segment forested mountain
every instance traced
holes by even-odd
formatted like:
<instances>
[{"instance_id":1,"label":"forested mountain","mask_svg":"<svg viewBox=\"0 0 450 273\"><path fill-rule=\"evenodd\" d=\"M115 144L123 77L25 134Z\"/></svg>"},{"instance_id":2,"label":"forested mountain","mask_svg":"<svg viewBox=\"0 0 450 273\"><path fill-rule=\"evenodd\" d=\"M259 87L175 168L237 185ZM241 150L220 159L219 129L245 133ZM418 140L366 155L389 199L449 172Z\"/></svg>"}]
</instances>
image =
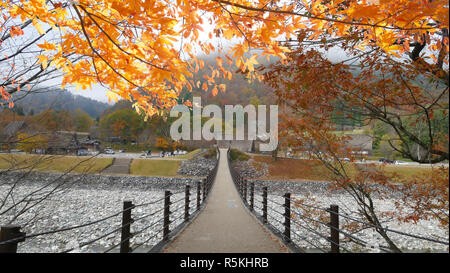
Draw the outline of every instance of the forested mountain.
<instances>
[{"instance_id":1,"label":"forested mountain","mask_svg":"<svg viewBox=\"0 0 450 273\"><path fill-rule=\"evenodd\" d=\"M58 110L64 110L72 112L79 108L94 118L99 117L101 113L111 106L106 103L101 102L78 95L75 95L66 90L52 89L47 89L34 93L27 94L24 92L19 92L14 95L15 100L15 104L14 108L22 108L25 115L26 114L37 114L47 109Z\"/></svg>"},{"instance_id":2,"label":"forested mountain","mask_svg":"<svg viewBox=\"0 0 450 273\"><path fill-rule=\"evenodd\" d=\"M125 100L120 100L112 106L110 106L106 109L100 114L100 118L101 118L116 111L124 109L132 109L132 102Z\"/></svg>"},{"instance_id":3,"label":"forested mountain","mask_svg":"<svg viewBox=\"0 0 450 273\"><path fill-rule=\"evenodd\" d=\"M214 95L212 91L212 84L207 92L203 91L201 84L197 85L199 82L203 83L211 73L213 69L218 71L220 70L217 64L217 59L218 55L213 55L201 58L205 64L205 69L200 69L194 73L193 80L195 85L191 93L185 87L180 97L180 102L187 99L191 100L193 96L201 96L203 105L212 104L216 104L220 106L229 105L235 105L239 104L244 106L248 104L262 104L267 105L276 104L276 98L273 90L262 82L257 80L249 81L246 79L244 74L235 72L230 74L230 78L224 77L222 73L215 78L215 85L225 84L226 88L224 90L220 90ZM269 64L265 58L259 58L258 61L261 64ZM227 67L226 61L223 61L223 66ZM224 56L220 56L224 60L228 59Z\"/></svg>"}]
</instances>

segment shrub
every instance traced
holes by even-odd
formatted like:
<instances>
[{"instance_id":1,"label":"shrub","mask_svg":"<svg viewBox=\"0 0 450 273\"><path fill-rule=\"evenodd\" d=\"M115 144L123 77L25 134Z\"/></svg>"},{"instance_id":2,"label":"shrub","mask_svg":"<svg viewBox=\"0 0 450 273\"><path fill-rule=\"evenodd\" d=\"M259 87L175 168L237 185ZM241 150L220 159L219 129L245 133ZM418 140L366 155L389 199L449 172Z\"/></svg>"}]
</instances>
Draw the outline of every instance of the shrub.
<instances>
[{"instance_id":1,"label":"shrub","mask_svg":"<svg viewBox=\"0 0 450 273\"><path fill-rule=\"evenodd\" d=\"M211 148L202 156L205 158L213 158L213 159L217 158L217 153L216 148Z\"/></svg>"}]
</instances>

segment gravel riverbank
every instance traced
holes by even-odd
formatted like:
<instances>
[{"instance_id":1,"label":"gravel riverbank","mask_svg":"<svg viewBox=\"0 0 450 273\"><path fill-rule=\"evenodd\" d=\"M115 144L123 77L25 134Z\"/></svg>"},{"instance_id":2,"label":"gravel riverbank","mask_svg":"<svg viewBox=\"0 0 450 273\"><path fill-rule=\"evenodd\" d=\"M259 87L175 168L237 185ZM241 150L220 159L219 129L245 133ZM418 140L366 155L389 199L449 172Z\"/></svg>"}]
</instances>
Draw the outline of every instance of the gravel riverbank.
<instances>
[{"instance_id":1,"label":"gravel riverbank","mask_svg":"<svg viewBox=\"0 0 450 273\"><path fill-rule=\"evenodd\" d=\"M329 182L295 182L267 180L252 180L255 184L255 211L262 216L262 187L268 186L268 217L269 222L279 230L283 231L284 215L284 193L292 193L291 199L300 203L292 202L291 207L292 221L291 232L293 240L298 245L311 251L318 252L322 249L328 250L331 244L327 239L330 233L330 228L323 223L329 222L329 213L301 205L305 204L326 209L334 204L339 206L339 213L367 223L367 220L358 213L359 208L354 198L344 191L331 191ZM396 220L400 213L395 206L395 202L400 201L398 193L391 192L389 199L382 199L373 196L374 206L385 228L406 233L447 242L449 241L449 229L441 226L437 220L421 220L416 223L407 223ZM383 252L383 246L387 245L384 239L372 227L361 225L355 230L351 229L358 222L340 216L340 228L365 243L365 247L350 241L344 234L340 234L342 246L340 250L355 252ZM401 250L408 252L448 252L448 245L423 240L391 232L386 232ZM308 217L317 220L321 220L322 224L307 218Z\"/></svg>"},{"instance_id":2,"label":"gravel riverbank","mask_svg":"<svg viewBox=\"0 0 450 273\"><path fill-rule=\"evenodd\" d=\"M330 228L324 224L329 222L329 213L325 212L321 214L314 214L318 210L313 210L293 204L291 211L292 216L291 225L291 235L294 242L301 247L310 251L314 251L320 252L319 249L329 250L331 244L327 239L330 233ZM348 220L341 216L340 219L340 228L355 237L364 242L365 246L350 241L344 234L340 234L340 239L341 251L360 252L383 252L382 246L388 246L384 239L371 227L362 225L354 232L347 229L356 221ZM439 226L437 221L433 220L421 220L416 223L406 223L382 217L384 227L393 230L448 242L449 235L448 230ZM305 203L324 208L328 208L332 204L338 204L340 213L362 221L367 222L364 218L353 212L357 211L357 207L351 197L340 195L329 196L317 194L308 196L300 194L295 194L290 197L295 200L307 200L312 198L316 199L314 203ZM448 246L437 243L406 236L392 232L387 232L390 237L401 250L408 252L448 252ZM284 198L278 195L268 195L269 204L268 217L268 222L279 230L283 231L284 215ZM375 206L379 212L396 212L394 204L395 200L384 200L374 199ZM262 214L261 204L262 200L261 195L255 198L255 202L259 203L255 209L257 213ZM320 224L305 217L309 217L322 222Z\"/></svg>"},{"instance_id":3,"label":"gravel riverbank","mask_svg":"<svg viewBox=\"0 0 450 273\"><path fill-rule=\"evenodd\" d=\"M188 183L194 185L200 179L194 178L138 177L128 176L115 176L93 175L79 176L73 175L60 179L58 174L34 173L21 180L7 200L1 211L5 210L13 204L23 199L31 200L26 196L35 191L34 199L54 191L50 196L41 202L31 201L35 206L27 206L25 202L18 205L17 209L2 214L0 225L7 223L23 208L28 209L13 222L24 227L22 230L28 234L33 234L87 223L104 218L122 211L123 201L130 200L136 205L152 202L163 199L164 190L170 190L174 193L179 192L171 197L172 202L177 202L170 208L174 213L171 218L172 222L169 228L173 229L182 222L184 210L184 185ZM99 223L78 229L30 238L19 244L18 252L61 252L75 248L73 252L102 252L120 242L120 231L112 232L121 226L121 212L118 215ZM154 204L138 207L132 210L132 219L140 219L131 225L131 232L141 232L131 239L131 246L144 245L136 251L148 250L162 238L162 218L163 201ZM4 200L12 185L21 174L0 175L0 200ZM109 233L110 234L85 247L78 248L83 244ZM191 206L191 213L195 208L193 200ZM118 252L118 247L111 251ZM150 225L154 225L146 229Z\"/></svg>"},{"instance_id":4,"label":"gravel riverbank","mask_svg":"<svg viewBox=\"0 0 450 273\"><path fill-rule=\"evenodd\" d=\"M201 156L192 159L183 161L180 166L178 172L179 175L194 176L207 176L210 171L213 170L217 160L213 158L205 158Z\"/></svg>"},{"instance_id":5,"label":"gravel riverbank","mask_svg":"<svg viewBox=\"0 0 450 273\"><path fill-rule=\"evenodd\" d=\"M184 200L184 187L187 183L192 186L191 213L195 208L195 184L202 178L158 177L87 175L70 175L62 177L58 174L36 173L23 177L21 173L0 174L0 202L7 195L15 181L20 181L14 188L6 203L0 209L0 225L8 224L23 208L25 212L12 222L25 227L21 229L28 234L33 234L87 223L119 213L114 217L94 225L72 230L30 238L19 244L18 252L62 252L74 248L73 252L102 252L120 243L120 231L113 232L121 226L121 213L124 200L129 200L138 205L162 199L165 189L176 193L172 198L173 204L171 211L176 211L172 218L171 229L181 223L183 215ZM282 195L286 192L292 193L292 199L303 200L308 204L318 207L326 208L331 204L337 204L341 213L355 218L362 219L357 213L358 208L352 197L343 192L329 192L329 182L298 182L253 180L256 184L255 195L256 212L261 213L261 186L269 186L269 222L279 229L283 230L284 212ZM133 209L131 217L137 221L131 225L132 232L139 233L131 241L132 248L142 244L136 251L147 251L162 238L162 217L163 201ZM296 216L312 212L302 207L293 205L292 238L298 245L314 252L329 248L330 243L318 234L329 236L329 226L308 222ZM384 225L391 229L448 242L448 229L441 228L435 220L422 220L415 224L400 222L384 217ZM357 252L382 252L381 246L385 245L384 240L371 228L366 228L351 234L367 243L364 247L351 242L345 242L345 238L341 233L342 248ZM447 246L389 232L392 239L405 251L420 252L448 252ZM395 207L396 196L392 195L392 199L384 200L374 198L375 206L380 213L397 213ZM109 233L110 234L85 247L79 246ZM340 220L341 228L352 223L341 216ZM4 213L13 203L20 203L17 208ZM309 229L293 224L298 221ZM40 202L40 198L50 193L49 197ZM328 222L326 212L322 222ZM32 199L27 195L34 192ZM21 203L21 199L31 201ZM118 252L117 247L111 252Z\"/></svg>"}]
</instances>

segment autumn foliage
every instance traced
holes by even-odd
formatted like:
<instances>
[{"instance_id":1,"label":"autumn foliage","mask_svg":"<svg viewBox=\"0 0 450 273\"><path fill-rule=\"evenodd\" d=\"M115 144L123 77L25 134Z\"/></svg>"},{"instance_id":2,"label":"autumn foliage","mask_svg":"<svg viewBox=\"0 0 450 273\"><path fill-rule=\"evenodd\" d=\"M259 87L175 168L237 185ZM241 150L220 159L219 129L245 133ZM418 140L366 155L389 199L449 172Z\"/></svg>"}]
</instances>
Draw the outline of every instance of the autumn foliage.
<instances>
[{"instance_id":1,"label":"autumn foliage","mask_svg":"<svg viewBox=\"0 0 450 273\"><path fill-rule=\"evenodd\" d=\"M172 2L143 0L139 1L52 1L33 0L29 1L1 1L0 5L3 18L1 31L5 34L2 42L23 35L30 31L31 23L41 36L51 31L56 35L49 39L37 39L36 43L41 53L37 58L42 70L47 70L51 66L63 72L63 85L72 84L84 89L95 84L102 84L110 90L109 96L113 99L120 97L135 102L134 108L144 110L151 115L158 109L173 105L177 96L184 86L189 89L196 87L206 90L211 89L214 94L227 88L223 85L216 85L214 79L220 76L231 78L231 72L224 68L224 64L232 62L230 56L225 60L218 58L219 69L215 69L201 82L194 83L191 79L192 73L208 66L201 60L197 59L196 55L202 52L207 54L219 48L209 41L200 37L206 35L210 38L217 37L228 40L252 33L252 42L264 49L264 54L283 56L284 49L273 39L289 31L281 20L283 16L274 14L265 19L268 25L259 23L263 18L242 15L253 12L238 9L221 2L180 0ZM237 66L253 72L256 56L247 57L243 54L248 52L252 45L243 40L232 47L229 54L235 58ZM17 77L1 87L3 99L9 99L9 95L27 84L24 78ZM214 29L203 31L204 25L214 25ZM17 52L8 52L11 57ZM210 16L203 16L206 11Z\"/></svg>"},{"instance_id":2,"label":"autumn foliage","mask_svg":"<svg viewBox=\"0 0 450 273\"><path fill-rule=\"evenodd\" d=\"M394 57L408 50L413 43L427 42L427 47L433 51L448 49L448 39L442 41L433 36L448 25L448 3L442 0L434 1L393 1L379 0L351 1L274 1L260 0L256 1L238 0L179 0L171 2L146 0L134 1L92 1L88 0L72 1L46 1L42 0L1 1L3 41L27 34L31 23L40 35L53 31L55 39L38 39L36 43L42 52L38 57L44 71L49 65L64 72L63 85L72 84L85 88L98 83L108 87L112 98L121 97L136 102L135 107L153 113L160 107L170 106L183 87L190 89L197 87L217 93L219 89L225 90L225 85L215 85L215 77L229 78L232 74L224 67L231 63L255 77L260 77L253 73L257 55L272 55L284 58L289 49L279 43L279 39L296 39L300 31L305 31L307 39L322 41L329 36L332 42L344 42L343 46L359 50L374 46ZM234 41L225 59L217 58L218 69L213 69L203 82L190 81L192 73L208 65L195 57L200 53L208 53L222 48L221 43L214 44L214 38ZM1 88L3 97L7 98L13 88L24 84L19 77ZM433 54L431 58L437 63L443 60ZM252 49L262 49L259 53L246 54ZM213 27L205 29L209 25Z\"/></svg>"},{"instance_id":3,"label":"autumn foliage","mask_svg":"<svg viewBox=\"0 0 450 273\"><path fill-rule=\"evenodd\" d=\"M356 120L364 126L370 126L376 122L384 123L393 133L382 138L391 148L405 158L422 163L438 163L449 159L448 134L448 101L449 88L448 75L449 42L448 31L448 3L436 1L312 1L304 4L310 16L309 25L297 30L297 36L284 42L291 50L286 54L287 58L267 68L261 68L267 84L275 89L282 111L280 129L282 142L296 153L319 160L333 173L334 187L344 190L354 198L359 207L359 212L371 225L382 226L381 218L394 216L377 212L373 202L374 195L381 199L389 198L394 191L404 197L396 204L398 210L395 216L402 221L413 221L436 218L444 227L448 227L448 168L434 169L431 175L418 177L413 181L403 178L401 187L393 184L393 179L370 164L358 169L353 163L357 158L354 150L346 144L352 137L335 133L336 128L332 115ZM376 229L394 251L400 251L385 231ZM339 60L331 60L329 52L337 49ZM355 173L348 173L349 165L354 165ZM415 152L420 148L422 155Z\"/></svg>"},{"instance_id":4,"label":"autumn foliage","mask_svg":"<svg viewBox=\"0 0 450 273\"><path fill-rule=\"evenodd\" d=\"M175 104L182 89L210 91L213 95L226 91L226 85L217 83L219 78L232 79L232 71L237 68L250 80L263 80L275 90L281 110L283 123L280 127L284 144L323 162L335 175L337 185L347 189L358 199L363 211L371 223L379 224L378 217L370 201L370 191L366 182L389 185L388 178L375 171L361 170L356 179L350 179L341 158L354 159L353 151L343 144L349 140L347 136L333 134L332 112L350 118L357 118L365 125L377 120L391 127L394 133L386 142L402 156L421 163L435 163L449 160L448 133L442 123L448 122L449 58L449 6L447 0L310 0L288 1L256 0L183 0L169 1L149 0L127 1L118 0L102 1L83 0L69 1L20 0L16 1L4 0L0 2L1 13L0 24L2 57L0 61L13 71L17 68L14 57L23 53L21 47L17 51L4 49L9 41L39 32L34 42L39 52L35 61L40 65L35 75L26 78L27 72L10 75L7 70L0 70L5 81L0 86L3 100L10 101L11 95L52 69L63 72L63 85L72 84L84 89L95 84L102 84L110 90L109 95L113 100L120 97L133 102L136 110L150 115ZM405 200L419 192L427 201L438 196L438 209L426 201L415 204L429 215L448 220L437 211L448 205L448 198L439 199L448 185L429 177L421 179L431 181L436 188L415 190L425 184L416 183L405 196ZM259 56L275 56L280 61L268 67L258 67ZM221 52L214 67L198 58L202 54L207 55L216 51ZM203 78L194 82L192 76L200 70L208 70ZM328 54L334 50L339 57L337 61L331 61ZM425 155L418 156L412 149L418 145ZM125 125L118 121L112 128L117 131ZM168 146L163 140L158 140L161 148ZM415 219L416 215L412 214L404 220ZM424 129L417 133L417 123Z\"/></svg>"}]
</instances>

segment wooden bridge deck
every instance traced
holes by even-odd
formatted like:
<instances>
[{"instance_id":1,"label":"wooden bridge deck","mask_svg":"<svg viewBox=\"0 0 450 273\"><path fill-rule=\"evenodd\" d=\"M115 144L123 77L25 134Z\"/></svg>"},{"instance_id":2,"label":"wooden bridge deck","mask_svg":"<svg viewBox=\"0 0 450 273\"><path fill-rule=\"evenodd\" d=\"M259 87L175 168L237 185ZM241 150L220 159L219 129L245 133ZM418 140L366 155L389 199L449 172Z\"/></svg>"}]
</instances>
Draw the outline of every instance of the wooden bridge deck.
<instances>
[{"instance_id":1,"label":"wooden bridge deck","mask_svg":"<svg viewBox=\"0 0 450 273\"><path fill-rule=\"evenodd\" d=\"M232 181L228 166L226 149L220 149L220 159L218 171L215 182L210 194L205 208L191 224L187 227L165 248L163 252L200 253L274 253L288 252L288 250L281 242L256 220L244 206Z\"/></svg>"}]
</instances>

